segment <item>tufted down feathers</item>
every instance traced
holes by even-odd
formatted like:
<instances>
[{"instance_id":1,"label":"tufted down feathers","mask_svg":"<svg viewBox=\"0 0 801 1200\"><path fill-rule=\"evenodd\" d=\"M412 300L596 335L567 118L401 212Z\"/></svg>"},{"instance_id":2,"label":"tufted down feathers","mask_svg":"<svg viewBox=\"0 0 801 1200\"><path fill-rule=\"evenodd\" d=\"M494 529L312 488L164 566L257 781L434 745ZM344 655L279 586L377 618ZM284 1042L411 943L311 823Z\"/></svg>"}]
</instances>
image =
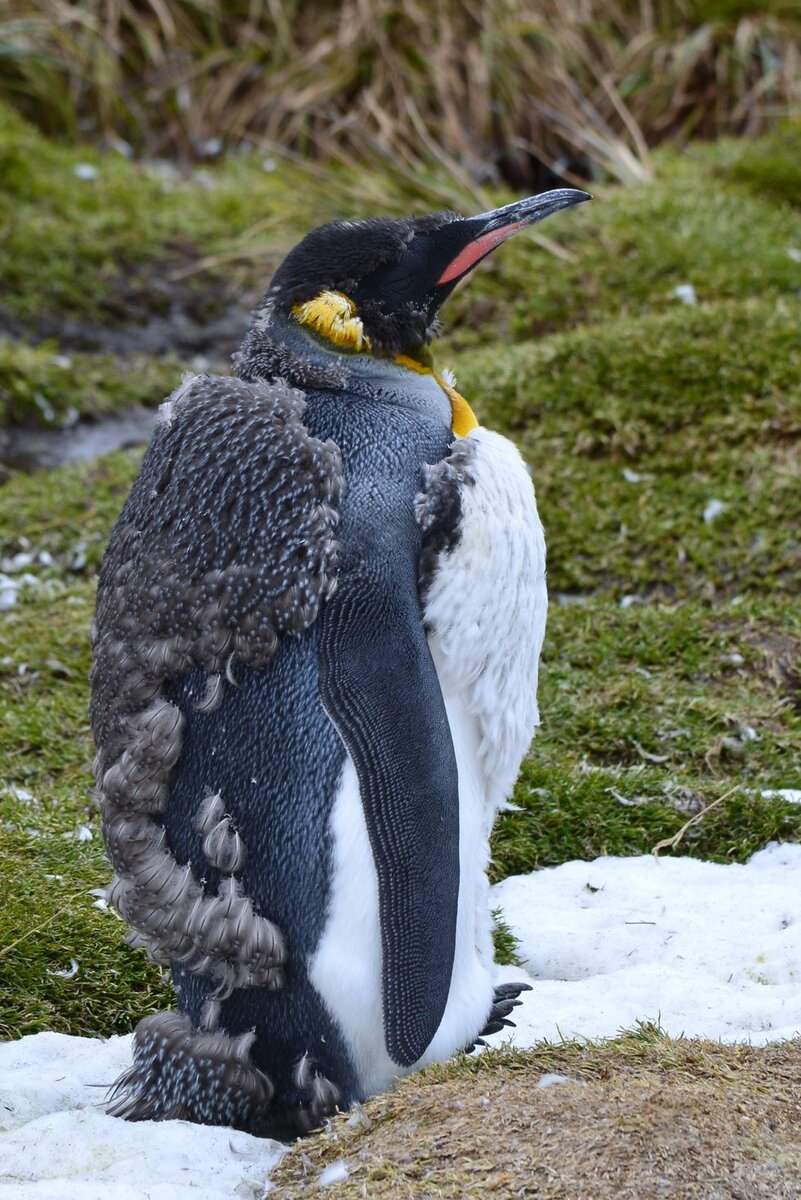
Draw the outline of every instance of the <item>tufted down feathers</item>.
<instances>
[{"instance_id":1,"label":"tufted down feathers","mask_svg":"<svg viewBox=\"0 0 801 1200\"><path fill-rule=\"evenodd\" d=\"M269 1104L273 1091L270 1080L250 1063L250 1048L255 1035L247 1034L232 1038L223 1032L196 1031L186 1016L175 1013L158 1013L142 1020L136 1029L133 1066L117 1081L112 1092L111 1114L132 1120L177 1119L242 1127L258 1120Z\"/></svg>"},{"instance_id":2,"label":"tufted down feathers","mask_svg":"<svg viewBox=\"0 0 801 1200\"><path fill-rule=\"evenodd\" d=\"M343 476L336 446L311 438L302 422L303 394L282 385L201 376L188 379L162 408L156 434L111 539L100 576L93 646L91 718L98 749L95 772L107 849L116 873L109 899L132 927L132 942L146 946L153 958L214 979L220 997L239 987L282 987L286 952L280 929L256 911L235 877L247 852L234 826L207 799L201 813L206 859L223 874L215 893L173 857L160 819L168 800L169 776L181 753L184 717L168 696L168 683L199 667L208 674L208 688L201 704L208 712L235 681L237 663L259 670L268 664L282 636L299 634L314 621L322 599L334 589L338 547L334 535ZM242 1085L245 1105L269 1099L269 1085L246 1065L247 1047L216 1033L192 1033L183 1017L160 1016L161 1026L143 1023L137 1035L137 1064L119 1086L119 1096L132 1089L146 1097L145 1062L155 1070L168 1052L202 1092L204 1071L219 1070L226 1079L216 1114L206 1111L195 1119L226 1122L233 1111L233 1090ZM159 1083L163 1111L169 1089L165 1075ZM135 1101L118 1098L117 1111L127 1113Z\"/></svg>"}]
</instances>

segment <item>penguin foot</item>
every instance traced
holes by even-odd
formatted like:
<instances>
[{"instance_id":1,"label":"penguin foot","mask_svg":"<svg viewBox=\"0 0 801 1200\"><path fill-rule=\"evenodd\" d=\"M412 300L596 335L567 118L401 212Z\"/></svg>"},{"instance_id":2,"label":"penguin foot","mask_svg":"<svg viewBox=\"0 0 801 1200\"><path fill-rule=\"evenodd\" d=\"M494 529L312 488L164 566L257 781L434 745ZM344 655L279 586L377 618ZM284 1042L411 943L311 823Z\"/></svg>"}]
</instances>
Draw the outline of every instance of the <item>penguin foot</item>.
<instances>
[{"instance_id":1,"label":"penguin foot","mask_svg":"<svg viewBox=\"0 0 801 1200\"><path fill-rule=\"evenodd\" d=\"M465 1047L465 1052L470 1053L478 1046L486 1045L484 1038L500 1031L505 1027L515 1027L515 1023L508 1019L513 1009L522 1003L518 996L524 991L532 990L531 985L521 982L511 982L496 986L494 993L494 1000L485 1024L479 1036L472 1043Z\"/></svg>"},{"instance_id":2,"label":"penguin foot","mask_svg":"<svg viewBox=\"0 0 801 1200\"><path fill-rule=\"evenodd\" d=\"M313 1131L338 1111L345 1111L350 1105L340 1088L318 1070L310 1056L305 1053L295 1064L289 1076L279 1080L273 1102L263 1122L249 1131L275 1140L291 1143Z\"/></svg>"},{"instance_id":3,"label":"penguin foot","mask_svg":"<svg viewBox=\"0 0 801 1200\"><path fill-rule=\"evenodd\" d=\"M305 1134L322 1124L325 1119L344 1107L343 1097L339 1088L327 1078L315 1069L309 1055L304 1055L297 1064L293 1073L293 1082L299 1093L300 1102L295 1112L295 1120L298 1132Z\"/></svg>"}]
</instances>

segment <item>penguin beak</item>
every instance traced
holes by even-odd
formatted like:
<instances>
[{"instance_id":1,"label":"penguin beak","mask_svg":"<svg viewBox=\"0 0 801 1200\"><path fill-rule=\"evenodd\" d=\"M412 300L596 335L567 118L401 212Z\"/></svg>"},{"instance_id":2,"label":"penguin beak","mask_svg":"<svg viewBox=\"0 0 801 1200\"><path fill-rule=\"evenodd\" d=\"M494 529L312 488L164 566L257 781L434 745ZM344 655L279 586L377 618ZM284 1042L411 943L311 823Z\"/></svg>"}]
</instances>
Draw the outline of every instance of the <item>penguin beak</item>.
<instances>
[{"instance_id":1,"label":"penguin beak","mask_svg":"<svg viewBox=\"0 0 801 1200\"><path fill-rule=\"evenodd\" d=\"M555 189L458 222L461 231L470 238L459 252L447 265L437 280L437 286L453 284L500 244L519 231L532 225L561 210L591 199L590 194L576 189Z\"/></svg>"}]
</instances>

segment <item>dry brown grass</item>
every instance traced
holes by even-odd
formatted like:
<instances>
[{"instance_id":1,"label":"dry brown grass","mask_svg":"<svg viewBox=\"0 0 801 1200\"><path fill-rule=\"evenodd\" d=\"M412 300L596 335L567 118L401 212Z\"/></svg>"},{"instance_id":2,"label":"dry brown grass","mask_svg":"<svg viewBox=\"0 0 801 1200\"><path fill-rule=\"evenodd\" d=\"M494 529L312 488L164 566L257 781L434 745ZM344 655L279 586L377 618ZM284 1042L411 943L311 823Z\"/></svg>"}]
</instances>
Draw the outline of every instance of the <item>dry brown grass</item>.
<instances>
[{"instance_id":1,"label":"dry brown grass","mask_svg":"<svg viewBox=\"0 0 801 1200\"><path fill-rule=\"evenodd\" d=\"M549 1200L796 1200L801 1192L801 1041L761 1049L634 1035L600 1046L572 1045L490 1056L475 1064L455 1064L403 1082L393 1094L372 1100L360 1114L337 1118L327 1130L297 1145L275 1172L271 1194L284 1200L305 1195L381 1198L500 1198L529 1196ZM347 1181L321 1191L318 1181L322 1168L343 1161L348 1169ZM569 1082L538 1087L545 1072L560 1072Z\"/></svg>"},{"instance_id":2,"label":"dry brown grass","mask_svg":"<svg viewBox=\"0 0 801 1200\"><path fill-rule=\"evenodd\" d=\"M773 118L801 106L801 12L792 0L539 0L499 0L487 5L474 0L344 0L338 5L302 0L6 0L0 25L1 92L50 131L123 137L150 154L209 152L211 138L235 145L243 138L263 140L300 153L386 156L414 171L432 158L475 183L500 176L516 185L541 181L543 162L565 177L603 172L625 180L649 176L648 148L666 138L760 132Z\"/></svg>"}]
</instances>

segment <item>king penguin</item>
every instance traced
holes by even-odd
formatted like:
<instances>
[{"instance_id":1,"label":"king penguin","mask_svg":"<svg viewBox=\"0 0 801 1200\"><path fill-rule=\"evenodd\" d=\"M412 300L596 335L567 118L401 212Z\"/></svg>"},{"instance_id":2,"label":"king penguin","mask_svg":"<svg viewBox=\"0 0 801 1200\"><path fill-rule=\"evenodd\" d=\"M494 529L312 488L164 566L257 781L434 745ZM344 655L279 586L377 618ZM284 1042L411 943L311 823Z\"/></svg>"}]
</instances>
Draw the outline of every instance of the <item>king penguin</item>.
<instances>
[{"instance_id":1,"label":"king penguin","mask_svg":"<svg viewBox=\"0 0 801 1200\"><path fill-rule=\"evenodd\" d=\"M530 476L514 445L479 424L450 377L435 371L429 348L443 301L476 264L509 236L589 196L561 188L467 219L445 211L419 218L336 221L310 232L278 268L234 361L234 376L189 376L159 410L156 430L107 547L99 579L91 677L91 720L98 751L94 769L106 847L115 873L109 900L131 927L129 939L171 970L179 1011L146 1016L135 1029L133 1063L113 1088L111 1112L130 1119L188 1119L288 1139L383 1089L404 1073L448 1057L504 1026L523 984L495 987L488 888L489 835L495 814L507 800L538 720L535 684L546 615L545 548Z\"/></svg>"}]
</instances>

